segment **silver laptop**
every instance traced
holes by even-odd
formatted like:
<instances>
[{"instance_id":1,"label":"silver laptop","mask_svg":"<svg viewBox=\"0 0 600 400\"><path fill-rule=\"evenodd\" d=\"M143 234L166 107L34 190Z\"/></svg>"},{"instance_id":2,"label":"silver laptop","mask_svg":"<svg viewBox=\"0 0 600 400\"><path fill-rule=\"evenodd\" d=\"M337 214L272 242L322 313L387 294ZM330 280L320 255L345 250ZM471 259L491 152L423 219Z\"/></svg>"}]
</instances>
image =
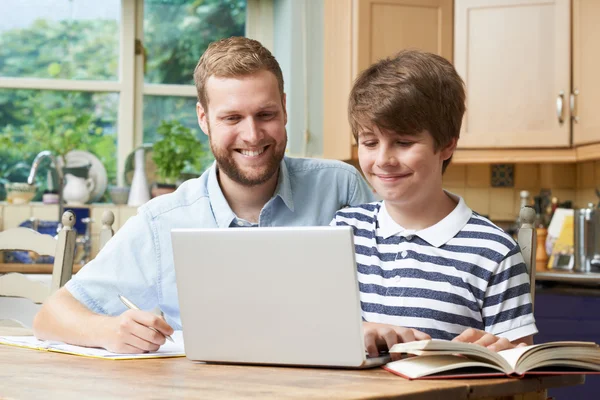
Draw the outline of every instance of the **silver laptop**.
<instances>
[{"instance_id":1,"label":"silver laptop","mask_svg":"<svg viewBox=\"0 0 600 400\"><path fill-rule=\"evenodd\" d=\"M176 229L171 231L176 276L186 355L191 360L208 362L293 365L356 368L374 367L390 360L387 356L367 358L364 345L359 295L356 273L352 228L348 227L270 227L266 228L193 229Z\"/></svg>"}]
</instances>

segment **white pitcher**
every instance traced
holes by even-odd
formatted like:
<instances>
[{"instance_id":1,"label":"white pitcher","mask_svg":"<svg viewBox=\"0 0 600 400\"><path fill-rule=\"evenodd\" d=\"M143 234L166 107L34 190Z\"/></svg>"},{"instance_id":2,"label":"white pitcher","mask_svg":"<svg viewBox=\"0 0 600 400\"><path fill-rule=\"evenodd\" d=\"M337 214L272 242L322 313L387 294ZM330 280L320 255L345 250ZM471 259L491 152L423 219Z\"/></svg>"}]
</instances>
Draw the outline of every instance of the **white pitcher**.
<instances>
[{"instance_id":1,"label":"white pitcher","mask_svg":"<svg viewBox=\"0 0 600 400\"><path fill-rule=\"evenodd\" d=\"M90 196L95 186L94 180L90 178L85 179L71 174L65 174L66 183L63 192L63 197L67 204L82 205L86 203L90 200Z\"/></svg>"}]
</instances>

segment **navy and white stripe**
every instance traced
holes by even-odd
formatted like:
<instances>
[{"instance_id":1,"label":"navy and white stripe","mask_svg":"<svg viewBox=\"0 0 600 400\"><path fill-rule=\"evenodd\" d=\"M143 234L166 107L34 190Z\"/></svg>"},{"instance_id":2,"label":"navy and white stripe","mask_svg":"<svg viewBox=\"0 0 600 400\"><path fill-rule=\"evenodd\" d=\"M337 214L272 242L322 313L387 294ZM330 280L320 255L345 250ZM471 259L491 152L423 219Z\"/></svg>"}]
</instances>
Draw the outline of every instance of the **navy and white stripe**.
<instances>
[{"instance_id":1,"label":"navy and white stripe","mask_svg":"<svg viewBox=\"0 0 600 400\"><path fill-rule=\"evenodd\" d=\"M382 202L367 204L338 211L331 225L347 225L353 228L363 318L368 321L415 328L439 339L451 339L469 327L487 331L513 340L538 332L533 317L528 274L517 243L493 223L469 209L461 198L457 196L458 204L454 211L436 225L420 231L405 230L392 220Z\"/></svg>"}]
</instances>

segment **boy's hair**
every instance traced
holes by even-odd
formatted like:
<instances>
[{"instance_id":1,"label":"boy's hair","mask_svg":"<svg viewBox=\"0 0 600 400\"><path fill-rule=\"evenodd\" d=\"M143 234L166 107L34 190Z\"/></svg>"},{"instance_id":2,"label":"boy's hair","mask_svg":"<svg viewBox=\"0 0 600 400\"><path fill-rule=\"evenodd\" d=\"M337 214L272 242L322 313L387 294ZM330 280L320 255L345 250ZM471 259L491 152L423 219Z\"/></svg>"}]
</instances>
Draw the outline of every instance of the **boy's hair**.
<instances>
[{"instance_id":1,"label":"boy's hair","mask_svg":"<svg viewBox=\"0 0 600 400\"><path fill-rule=\"evenodd\" d=\"M198 99L204 110L208 110L208 97L206 91L206 83L209 77L213 76L225 78L246 76L264 70L272 72L277 79L280 93L283 100L284 84L283 75L279 64L270 51L259 42L245 37L229 37L210 44L199 60L194 72L194 81L197 89Z\"/></svg>"},{"instance_id":2,"label":"boy's hair","mask_svg":"<svg viewBox=\"0 0 600 400\"><path fill-rule=\"evenodd\" d=\"M372 123L381 129L401 134L415 134L427 129L433 137L436 152L450 143L453 138L459 139L462 120L465 110L465 91L463 82L451 63L442 57L434 54L416 50L404 50L393 57L381 60L367 68L356 80L350 94L348 110L352 132L356 140L361 128L370 127ZM451 158L443 162L443 173L450 162Z\"/></svg>"}]
</instances>

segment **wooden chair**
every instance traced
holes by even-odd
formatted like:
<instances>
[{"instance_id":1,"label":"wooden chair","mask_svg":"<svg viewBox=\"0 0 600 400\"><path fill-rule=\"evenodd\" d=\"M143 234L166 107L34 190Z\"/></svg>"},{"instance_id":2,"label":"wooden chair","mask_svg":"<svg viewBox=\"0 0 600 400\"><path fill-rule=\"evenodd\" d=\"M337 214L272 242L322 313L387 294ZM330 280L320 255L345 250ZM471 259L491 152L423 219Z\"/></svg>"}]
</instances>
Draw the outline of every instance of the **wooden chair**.
<instances>
[{"instance_id":1,"label":"wooden chair","mask_svg":"<svg viewBox=\"0 0 600 400\"><path fill-rule=\"evenodd\" d=\"M0 296L26 298L36 303L41 303L53 293L65 284L72 277L74 253L76 240L76 232L73 228L75 221L75 216L72 212L68 211L63 214L62 221L63 226L56 239L49 235L45 235L28 228L13 228L0 232L0 250L22 250L33 251L40 255L54 256L51 285L49 285L29 279L25 274L14 272L0 275Z\"/></svg>"},{"instance_id":2,"label":"wooden chair","mask_svg":"<svg viewBox=\"0 0 600 400\"><path fill-rule=\"evenodd\" d=\"M523 207L520 211L520 217L521 225L518 232L518 238L517 240L521 250L530 279L532 305L534 304L535 294L536 253L537 237L534 223L536 215L534 209L530 207Z\"/></svg>"},{"instance_id":3,"label":"wooden chair","mask_svg":"<svg viewBox=\"0 0 600 400\"><path fill-rule=\"evenodd\" d=\"M99 238L99 249L102 249L106 243L110 240L114 234L114 230L112 228L115 218L113 212L109 210L105 210L102 216L102 226Z\"/></svg>"}]
</instances>

